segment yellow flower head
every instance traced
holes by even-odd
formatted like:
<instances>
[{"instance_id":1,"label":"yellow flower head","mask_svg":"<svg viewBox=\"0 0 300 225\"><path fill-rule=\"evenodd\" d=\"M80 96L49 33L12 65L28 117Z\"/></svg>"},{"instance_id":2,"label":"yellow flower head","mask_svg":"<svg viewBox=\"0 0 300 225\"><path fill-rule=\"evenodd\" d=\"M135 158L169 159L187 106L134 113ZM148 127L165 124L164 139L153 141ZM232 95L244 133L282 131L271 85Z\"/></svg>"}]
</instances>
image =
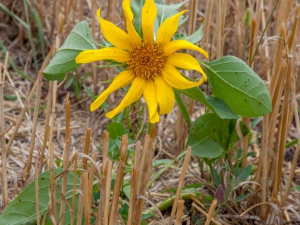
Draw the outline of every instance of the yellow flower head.
<instances>
[{"instance_id":1,"label":"yellow flower head","mask_svg":"<svg viewBox=\"0 0 300 225\"><path fill-rule=\"evenodd\" d=\"M133 14L130 7L130 0L124 0L122 5L126 20L127 33L108 21L100 17L100 8L97 12L100 25L104 38L114 46L95 50L86 50L80 53L76 59L76 63L88 63L101 60L112 60L118 62L126 63L126 70L118 74L108 88L100 94L96 100L91 105L90 109L93 111L100 107L112 92L131 83L131 86L120 104L114 109L106 114L107 118L112 118L119 113L125 108L139 99L143 95L147 104L149 112L150 123L155 123L159 121L159 114L167 114L172 110L175 101L173 88L180 89L189 89L200 85L207 79L205 74L195 58L185 53L174 53L178 50L183 49L188 49L197 51L208 57L207 52L195 45L185 40L171 40L177 29L179 18L185 11L180 12L164 21L159 28L156 35L156 41L154 38L154 27L157 11L154 0L146 0L142 10L142 28L143 36L142 40L133 25ZM197 82L192 82L183 77L175 67L190 70L196 70L204 76Z\"/></svg>"}]
</instances>

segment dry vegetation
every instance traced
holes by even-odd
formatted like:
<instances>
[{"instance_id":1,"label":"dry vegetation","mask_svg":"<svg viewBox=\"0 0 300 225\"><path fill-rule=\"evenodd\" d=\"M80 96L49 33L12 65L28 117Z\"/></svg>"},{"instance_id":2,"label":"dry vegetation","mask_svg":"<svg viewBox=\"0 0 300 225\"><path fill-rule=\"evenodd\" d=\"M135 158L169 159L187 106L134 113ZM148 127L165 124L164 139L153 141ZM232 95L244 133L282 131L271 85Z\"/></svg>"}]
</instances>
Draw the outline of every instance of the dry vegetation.
<instances>
[{"instance_id":1,"label":"dry vegetation","mask_svg":"<svg viewBox=\"0 0 300 225\"><path fill-rule=\"evenodd\" d=\"M121 154L120 161L112 163L108 158L108 135L105 131L108 121L102 109L92 113L88 109L92 100L85 91L82 85L73 80L82 80L85 74L91 73L83 83L98 95L107 85L100 82L113 78L115 69L98 69L92 66L82 66L61 82L49 82L43 77L41 72L77 22L83 19L89 23L95 40L100 42L102 38L95 15L96 10L101 4L103 16L124 29L121 0L94 0L34 1L2 0L1 5L6 7L12 14L0 9L0 114L1 170L0 212L41 172L57 167L57 161L61 159L64 170L81 170L81 203L77 213L80 218L85 211L85 224L90 224L89 218L97 218L98 225L104 214L104 220L109 220L110 224L123 223L117 212L120 205L119 197L123 178L132 183L132 191L143 198L130 198L128 218L139 220L141 215L153 206L155 215L147 220L147 224L167 224L170 218L177 219L176 224L205 224L211 223L216 224L300 224L300 194L294 188L300 185L299 143L295 142L285 148L287 143L300 138L299 112L300 108L300 32L299 25L300 7L296 0L280 0L272 16L276 0L250 0L246 1L220 0L203 1L193 0L186 1L184 7L189 9L189 20L180 30L191 34L205 21L202 40L200 46L209 52L210 60L231 54L245 60L266 82L271 94L273 109L272 113L263 117L254 128L251 143L247 137L241 138L240 143L244 156L249 152L256 152L255 156L244 158L243 168L250 164L255 165L252 175L245 181L230 188L224 173L222 179L223 190L233 188L232 194L228 197L227 202L207 201L204 196L216 197L218 189L213 185L208 169L187 153L184 160L178 161L177 156L183 151L188 132L188 128L178 108L162 118L160 123L152 130L151 137L141 134L130 147L135 148L136 152L132 173L128 173L126 152L128 145L127 137L123 137L120 149ZM197 191L203 193L201 198L180 193L183 185L202 183ZM105 207L100 207L92 200L93 174L100 182L100 205ZM171 168L158 167L152 168L151 158L176 160ZM188 108L193 119L205 112L204 106L191 101ZM124 94L120 91L108 98L108 105L115 107L117 100ZM158 209L162 201L174 193L169 205L162 213ZM163 169L167 169L154 182L148 190L146 186L147 182ZM55 215L55 202L59 200L52 194L50 205L50 215ZM112 194L108 191L112 174L117 177ZM250 11L249 26L245 27L244 22L246 9ZM236 198L244 193L250 195L238 203ZM180 0L166 0L166 3L178 3ZM249 125L252 119L243 118L244 122ZM32 9L36 10L41 19L35 17ZM16 16L25 21L27 27L18 20ZM204 85L205 92L210 92L208 86ZM54 191L54 187L50 186L50 195ZM108 209L110 196L112 209ZM62 194L67 191L62 184ZM222 159L217 167L223 166ZM169 190L173 188L177 189L176 193ZM133 124L135 114L131 113ZM236 163L233 150L233 164ZM62 180L67 174L62 174Z\"/></svg>"}]
</instances>

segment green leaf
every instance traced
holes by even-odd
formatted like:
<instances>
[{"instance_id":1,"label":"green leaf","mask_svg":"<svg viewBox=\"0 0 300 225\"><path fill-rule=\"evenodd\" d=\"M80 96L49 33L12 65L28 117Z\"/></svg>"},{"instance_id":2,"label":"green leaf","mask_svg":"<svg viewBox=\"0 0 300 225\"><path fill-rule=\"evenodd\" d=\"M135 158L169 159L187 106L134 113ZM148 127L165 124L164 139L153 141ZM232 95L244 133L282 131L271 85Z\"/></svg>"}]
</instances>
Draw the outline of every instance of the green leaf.
<instances>
[{"instance_id":1,"label":"green leaf","mask_svg":"<svg viewBox=\"0 0 300 225\"><path fill-rule=\"evenodd\" d=\"M194 33L187 37L185 37L185 41L186 40L192 43L196 43L201 41L203 36L203 31L202 33L203 27L203 23L202 23L198 30L194 32Z\"/></svg>"},{"instance_id":2,"label":"green leaf","mask_svg":"<svg viewBox=\"0 0 300 225\"><path fill-rule=\"evenodd\" d=\"M240 195L236 197L235 202L241 202L251 196L251 193L249 193L245 195Z\"/></svg>"},{"instance_id":3,"label":"green leaf","mask_svg":"<svg viewBox=\"0 0 300 225\"><path fill-rule=\"evenodd\" d=\"M36 224L36 209L35 186L35 182L31 182L5 209L0 216L0 224L7 225L11 225ZM47 171L39 175L38 181L39 181L38 187L39 191L39 212L40 216L44 216L48 211L49 194L50 180L50 171ZM73 189L73 174L72 172L68 174L67 185L67 192ZM66 212L64 224L71 224L71 216L70 212ZM62 168L55 168L54 171L55 176L63 172ZM66 199L72 201L72 192L70 192L66 195ZM59 194L59 189L56 190L58 200L62 197ZM80 182L77 178L76 190L79 188ZM66 211L68 211L67 208L66 206Z\"/></svg>"},{"instance_id":4,"label":"green leaf","mask_svg":"<svg viewBox=\"0 0 300 225\"><path fill-rule=\"evenodd\" d=\"M175 91L175 93L174 91L176 101L183 116L189 128L191 125L191 123L189 114L181 98L179 93Z\"/></svg>"},{"instance_id":5,"label":"green leaf","mask_svg":"<svg viewBox=\"0 0 300 225\"><path fill-rule=\"evenodd\" d=\"M120 137L125 134L129 134L129 131L125 128L124 124L117 122L111 122L107 127L107 131L109 132L110 136L110 138L115 139L118 137Z\"/></svg>"},{"instance_id":6,"label":"green leaf","mask_svg":"<svg viewBox=\"0 0 300 225\"><path fill-rule=\"evenodd\" d=\"M187 141L186 146L191 146L192 150L192 154L200 157L212 159L217 158L222 155L222 154L225 149L222 145L221 136L222 126L224 122L228 124L228 120L223 120L219 118L216 114L211 113L207 113L197 118L191 128L189 136Z\"/></svg>"},{"instance_id":7,"label":"green leaf","mask_svg":"<svg viewBox=\"0 0 300 225\"><path fill-rule=\"evenodd\" d=\"M225 56L221 58L210 62L202 62L205 67L209 82L215 95L223 100L233 112L239 115L249 117L257 117L262 116L271 112L272 108L270 96L267 88L262 79L243 61L233 56Z\"/></svg>"},{"instance_id":8,"label":"green leaf","mask_svg":"<svg viewBox=\"0 0 300 225\"><path fill-rule=\"evenodd\" d=\"M84 21L77 23L71 32L64 43L50 62L43 72L44 76L49 80L62 80L67 72L73 70L79 66L75 61L75 59L80 52L84 50L92 49L96 49L94 41L90 32L88 24Z\"/></svg>"},{"instance_id":9,"label":"green leaf","mask_svg":"<svg viewBox=\"0 0 300 225\"><path fill-rule=\"evenodd\" d=\"M178 13L179 8L181 8L184 4L184 2L182 2L182 3L166 5L167 4L159 4L157 3L155 4L157 9L157 15L154 27L154 31L156 32L161 24L168 18ZM182 25L188 18L188 16L181 16L179 20L178 27Z\"/></svg>"},{"instance_id":10,"label":"green leaf","mask_svg":"<svg viewBox=\"0 0 300 225\"><path fill-rule=\"evenodd\" d=\"M250 175L252 170L252 166L251 164L249 165L245 168L244 168L241 170L239 172L236 176L237 178L237 182L242 182L246 180Z\"/></svg>"},{"instance_id":11,"label":"green leaf","mask_svg":"<svg viewBox=\"0 0 300 225\"><path fill-rule=\"evenodd\" d=\"M192 98L197 101L202 103L208 107L220 117L220 118L225 119L236 119L240 117L236 115L236 114L232 112L230 108L228 107L224 101L218 98L209 96L205 96L201 89L199 88L190 88L192 89L179 90L175 90L182 93Z\"/></svg>"}]
</instances>

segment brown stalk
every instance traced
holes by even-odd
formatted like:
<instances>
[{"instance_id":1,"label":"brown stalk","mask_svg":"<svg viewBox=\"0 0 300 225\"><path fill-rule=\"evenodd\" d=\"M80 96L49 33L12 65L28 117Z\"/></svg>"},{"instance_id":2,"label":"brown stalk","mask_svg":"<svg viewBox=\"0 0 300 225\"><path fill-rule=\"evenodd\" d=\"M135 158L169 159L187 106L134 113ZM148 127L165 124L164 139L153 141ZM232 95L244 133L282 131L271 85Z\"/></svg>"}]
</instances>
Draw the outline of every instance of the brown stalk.
<instances>
[{"instance_id":1,"label":"brown stalk","mask_svg":"<svg viewBox=\"0 0 300 225\"><path fill-rule=\"evenodd\" d=\"M106 187L105 186L106 179L108 167L109 160L108 158L104 160L102 164L102 175L100 179L100 198L98 208L96 224L102 225L104 212L105 198Z\"/></svg>"},{"instance_id":2,"label":"brown stalk","mask_svg":"<svg viewBox=\"0 0 300 225\"><path fill-rule=\"evenodd\" d=\"M274 55L274 63L272 69L272 73L270 87L270 93L272 100L276 92L274 92L274 88L276 85L278 81L277 76L278 78L278 73L280 65L281 65L280 62L282 57L284 45L287 43L282 41L285 40L286 40L286 35L285 26L283 23L280 27L279 37L276 44Z\"/></svg>"},{"instance_id":3,"label":"brown stalk","mask_svg":"<svg viewBox=\"0 0 300 225\"><path fill-rule=\"evenodd\" d=\"M213 214L217 205L217 199L214 199L210 207L207 217L205 224L205 225L209 225L213 217Z\"/></svg>"},{"instance_id":4,"label":"brown stalk","mask_svg":"<svg viewBox=\"0 0 300 225\"><path fill-rule=\"evenodd\" d=\"M28 179L30 172L33 154L33 150L35 145L35 139L36 135L37 123L39 112L41 94L42 80L42 71L39 71L37 79L38 83L37 82L37 87L35 99L35 104L33 120L33 124L31 136L30 141L29 152L27 164L25 169L24 180L24 185L25 185Z\"/></svg>"},{"instance_id":5,"label":"brown stalk","mask_svg":"<svg viewBox=\"0 0 300 225\"><path fill-rule=\"evenodd\" d=\"M202 214L206 216L207 217L208 217L208 213L196 204L194 203L192 203L192 207L194 208ZM219 225L227 224L226 225L228 224L226 223L221 222L223 223L221 223L216 220L213 218L211 218L211 220L214 224Z\"/></svg>"},{"instance_id":6,"label":"brown stalk","mask_svg":"<svg viewBox=\"0 0 300 225\"><path fill-rule=\"evenodd\" d=\"M140 156L141 143L139 140L135 145L135 157L134 166L137 168L139 168Z\"/></svg>"},{"instance_id":7,"label":"brown stalk","mask_svg":"<svg viewBox=\"0 0 300 225\"><path fill-rule=\"evenodd\" d=\"M111 186L112 168L112 161L111 161L108 159L107 158L108 162L107 171L105 183L105 196L104 213L104 225L108 225L109 223L109 206L110 198Z\"/></svg>"},{"instance_id":8,"label":"brown stalk","mask_svg":"<svg viewBox=\"0 0 300 225\"><path fill-rule=\"evenodd\" d=\"M151 142L153 142L149 135L146 135L144 141L143 150L138 170L138 180L137 195L139 196L143 196L145 192L146 188L146 186L149 176L149 163L152 162L152 153ZM141 222L142 214L143 210L144 200L143 198L139 198L137 201L136 209L134 217L135 223L140 224Z\"/></svg>"},{"instance_id":9,"label":"brown stalk","mask_svg":"<svg viewBox=\"0 0 300 225\"><path fill-rule=\"evenodd\" d=\"M278 76L279 76L276 88L275 89L274 95L272 101L272 112L269 116L268 122L269 124L269 129L267 133L269 137L268 144L268 148L269 150L273 149L273 152L276 157L278 153L276 149L274 143L274 137L276 130L277 118L279 113L281 100L282 92L283 94L284 81L286 70L286 64L284 60L283 59L281 63L282 65L280 71ZM275 156L276 160L272 160L270 161L268 170L270 173L270 180L274 179L273 178L272 173L275 174L274 171L269 168L273 168L274 162L275 164L277 160L277 156L276 158Z\"/></svg>"},{"instance_id":10,"label":"brown stalk","mask_svg":"<svg viewBox=\"0 0 300 225\"><path fill-rule=\"evenodd\" d=\"M35 162L35 190L36 206L36 211L37 225L40 225L40 221L39 204L39 192L38 181L39 169L38 160L36 157Z\"/></svg>"},{"instance_id":11,"label":"brown stalk","mask_svg":"<svg viewBox=\"0 0 300 225\"><path fill-rule=\"evenodd\" d=\"M245 32L243 20L244 19L245 7L245 3L241 1L237 1L235 2L236 6L236 9L235 14L237 15L236 18L236 24L237 22L236 30L237 46L236 44L237 49L237 53L239 58L243 58L243 48L244 42Z\"/></svg>"},{"instance_id":12,"label":"brown stalk","mask_svg":"<svg viewBox=\"0 0 300 225\"><path fill-rule=\"evenodd\" d=\"M277 196L281 179L282 171L284 152L286 139L287 133L287 126L288 118L289 104L290 90L292 74L292 60L293 59L289 58L288 63L288 67L286 81L284 98L283 107L283 112L282 127L279 144L279 155L277 169L277 180L275 192Z\"/></svg>"},{"instance_id":13,"label":"brown stalk","mask_svg":"<svg viewBox=\"0 0 300 225\"><path fill-rule=\"evenodd\" d=\"M288 49L291 50L293 44L294 38L297 28L297 27L299 20L300 5L298 4L296 9L295 12L296 10L296 15L294 19L292 30L292 32L288 41Z\"/></svg>"},{"instance_id":14,"label":"brown stalk","mask_svg":"<svg viewBox=\"0 0 300 225\"><path fill-rule=\"evenodd\" d=\"M90 140L91 130L92 129L88 128L87 127L85 140L84 151L84 155L88 156L90 147ZM86 170L87 168L87 157L84 156L82 161L83 163L83 169Z\"/></svg>"},{"instance_id":15,"label":"brown stalk","mask_svg":"<svg viewBox=\"0 0 300 225\"><path fill-rule=\"evenodd\" d=\"M248 63L249 67L252 67L251 61L253 56L254 39L255 35L256 27L257 25L256 20L252 19L251 24L251 32L250 39L249 54Z\"/></svg>"},{"instance_id":16,"label":"brown stalk","mask_svg":"<svg viewBox=\"0 0 300 225\"><path fill-rule=\"evenodd\" d=\"M103 133L103 159L102 159L104 164L104 162L105 162L108 157L108 152L109 136L109 132L106 131L106 129Z\"/></svg>"},{"instance_id":17,"label":"brown stalk","mask_svg":"<svg viewBox=\"0 0 300 225\"><path fill-rule=\"evenodd\" d=\"M113 194L112 198L110 215L109 224L117 224L117 217L118 207L119 197L121 189L123 178L123 174L125 166L124 162L120 160L119 164L116 177L116 182L114 187Z\"/></svg>"},{"instance_id":18,"label":"brown stalk","mask_svg":"<svg viewBox=\"0 0 300 225\"><path fill-rule=\"evenodd\" d=\"M256 46L257 46L258 39L255 37L257 37L260 24L261 11L262 3L261 5L262 1L263 0L256 0L256 6L255 23L256 23L255 26L253 35L253 39L251 39L252 45L253 47ZM252 63L251 65L249 64L250 67L253 67L254 65L254 59L253 61L252 59L253 57L253 52L251 52L251 56L249 53L249 59L250 59L249 63L252 60ZM251 49L253 50L253 48ZM251 35L252 37L252 34Z\"/></svg>"},{"instance_id":19,"label":"brown stalk","mask_svg":"<svg viewBox=\"0 0 300 225\"><path fill-rule=\"evenodd\" d=\"M208 46L208 41L210 40L209 36L210 34L209 29L210 31L210 23L212 16L214 1L216 0L209 0L211 1L207 1L206 8L205 12L206 12L204 22L203 32L204 36L203 37L203 42L206 49L208 52L209 47Z\"/></svg>"},{"instance_id":20,"label":"brown stalk","mask_svg":"<svg viewBox=\"0 0 300 225\"><path fill-rule=\"evenodd\" d=\"M77 225L81 225L82 218L83 214L84 196L84 180L83 175L85 172L84 170L81 174L80 179L80 188L81 192L79 198L78 204L77 217Z\"/></svg>"},{"instance_id":21,"label":"brown stalk","mask_svg":"<svg viewBox=\"0 0 300 225\"><path fill-rule=\"evenodd\" d=\"M191 147L189 146L186 151L186 152L181 172L177 189L175 197L172 208L171 214L169 220L169 224L171 224L174 218L177 208L178 202L181 192L183 186L186 173L189 163L191 156Z\"/></svg>"},{"instance_id":22,"label":"brown stalk","mask_svg":"<svg viewBox=\"0 0 300 225\"><path fill-rule=\"evenodd\" d=\"M299 157L300 153L300 146L298 145L294 154L292 163L289 176L288 178L287 185L286 183L284 194L281 203L281 207L284 207L286 203L287 199L293 180ZM300 145L300 123L298 115L297 105L296 92L295 82L294 81L292 88L293 100L293 104L297 107L294 107L295 113L294 112L296 126L298 137L298 142Z\"/></svg>"},{"instance_id":23,"label":"brown stalk","mask_svg":"<svg viewBox=\"0 0 300 225\"><path fill-rule=\"evenodd\" d=\"M3 106L4 100L4 94L3 92L5 79L5 75L3 74L3 78L2 76L2 72L1 63L0 65L0 133L3 134L0 139L1 143L1 149L2 169L2 175L1 173L2 180L1 178L2 184L2 192L3 206L5 207L7 206L9 202L8 198L7 171L7 152L5 136L6 128L5 129L4 109L4 104ZM4 61L7 61L8 57L8 52L6 55L6 60ZM6 68L7 65L4 65L6 67L3 67ZM5 74L5 68L4 71Z\"/></svg>"},{"instance_id":24,"label":"brown stalk","mask_svg":"<svg viewBox=\"0 0 300 225\"><path fill-rule=\"evenodd\" d=\"M132 169L131 189L131 190L129 206L129 211L128 216L127 225L133 225L134 223L133 218L134 220L134 214L136 199L137 190L138 182L138 171L136 166L135 165Z\"/></svg>"},{"instance_id":25,"label":"brown stalk","mask_svg":"<svg viewBox=\"0 0 300 225\"><path fill-rule=\"evenodd\" d=\"M224 10L225 6L224 5L224 1L222 0L218 0L217 3L216 25L217 29L217 43L216 47L217 47L216 53L216 57L219 58L223 55L222 52L222 50L223 46L222 41L224 34L224 23L225 17L224 19L225 14Z\"/></svg>"},{"instance_id":26,"label":"brown stalk","mask_svg":"<svg viewBox=\"0 0 300 225\"><path fill-rule=\"evenodd\" d=\"M66 127L65 134L65 146L63 158L63 172L64 170L62 185L62 192L61 190L62 198L60 210L60 218L59 225L63 225L64 223L65 206L67 199L66 201L65 196L67 189L67 183L68 171L68 167L70 151L70 146L71 142L70 135L70 108L69 93L66 98L66 112L65 119L66 117L66 122L65 129Z\"/></svg>"},{"instance_id":27,"label":"brown stalk","mask_svg":"<svg viewBox=\"0 0 300 225\"><path fill-rule=\"evenodd\" d=\"M266 202L267 198L268 178L268 141L268 116L264 116L263 119L263 133L262 144L261 155L260 157L262 161L262 178L261 182L262 198L262 202ZM264 220L265 220L267 216L267 212L268 206L264 204L262 206L261 204L261 209L260 214L263 219Z\"/></svg>"},{"instance_id":28,"label":"brown stalk","mask_svg":"<svg viewBox=\"0 0 300 225\"><path fill-rule=\"evenodd\" d=\"M76 180L77 173L77 161L78 159L77 150L74 155L74 169L73 182L72 197L72 213L76 212L75 211L76 195L77 178Z\"/></svg>"},{"instance_id":29,"label":"brown stalk","mask_svg":"<svg viewBox=\"0 0 300 225\"><path fill-rule=\"evenodd\" d=\"M179 200L178 202L178 206L176 218L175 225L180 225L182 224L183 210L184 204L184 200Z\"/></svg>"},{"instance_id":30,"label":"brown stalk","mask_svg":"<svg viewBox=\"0 0 300 225\"><path fill-rule=\"evenodd\" d=\"M49 127L50 118L51 114L52 103L53 91L53 81L50 81L49 84L49 90L47 100L47 107L46 114L45 125L44 132L43 143L41 151L40 163L41 167L40 168L40 173L42 170L42 166L44 158L44 155L48 139Z\"/></svg>"},{"instance_id":31,"label":"brown stalk","mask_svg":"<svg viewBox=\"0 0 300 225\"><path fill-rule=\"evenodd\" d=\"M80 4L79 2L79 20L82 21L83 20L83 16L84 4L84 0L79 0Z\"/></svg>"},{"instance_id":32,"label":"brown stalk","mask_svg":"<svg viewBox=\"0 0 300 225\"><path fill-rule=\"evenodd\" d=\"M111 204L111 208L109 224L117 224L117 220L118 206L119 198L121 190L123 180L123 176L125 165L125 158L128 145L127 135L123 135L122 137L121 148L120 146L121 153L120 160L116 176L116 180L113 192L112 200Z\"/></svg>"},{"instance_id":33,"label":"brown stalk","mask_svg":"<svg viewBox=\"0 0 300 225\"><path fill-rule=\"evenodd\" d=\"M83 189L82 189L84 194L85 214L85 225L90 225L90 209L89 205L91 204L89 196L88 174L87 172L83 172Z\"/></svg>"},{"instance_id":34,"label":"brown stalk","mask_svg":"<svg viewBox=\"0 0 300 225\"><path fill-rule=\"evenodd\" d=\"M88 186L88 192L89 204L85 206L88 207L91 209L92 198L93 188L94 175L96 170L96 168L93 162L91 162L90 167L89 175ZM96 161L97 153L96 151L93 151L91 157L94 162Z\"/></svg>"},{"instance_id":35,"label":"brown stalk","mask_svg":"<svg viewBox=\"0 0 300 225\"><path fill-rule=\"evenodd\" d=\"M50 214L52 217L52 221L56 223L57 214L56 205L56 197L55 182L54 165L54 147L52 142L50 145L50 156L49 160L50 178L50 202L51 200L50 206L51 204Z\"/></svg>"}]
</instances>

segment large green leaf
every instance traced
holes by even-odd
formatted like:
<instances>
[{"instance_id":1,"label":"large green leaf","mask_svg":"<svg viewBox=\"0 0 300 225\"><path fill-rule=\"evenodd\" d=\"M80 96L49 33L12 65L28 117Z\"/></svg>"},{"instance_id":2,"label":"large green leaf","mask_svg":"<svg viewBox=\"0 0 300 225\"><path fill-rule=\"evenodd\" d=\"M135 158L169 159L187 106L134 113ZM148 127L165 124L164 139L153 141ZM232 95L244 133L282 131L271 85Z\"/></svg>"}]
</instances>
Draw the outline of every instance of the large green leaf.
<instances>
[{"instance_id":1,"label":"large green leaf","mask_svg":"<svg viewBox=\"0 0 300 225\"><path fill-rule=\"evenodd\" d=\"M118 137L122 137L122 135L127 134L129 134L129 132L126 128L123 123L115 122L111 122L107 127L107 131L109 132L110 136L110 138L115 139Z\"/></svg>"},{"instance_id":2,"label":"large green leaf","mask_svg":"<svg viewBox=\"0 0 300 225\"><path fill-rule=\"evenodd\" d=\"M238 115L250 117L257 117L262 116L271 112L272 108L270 96L267 87L261 78L243 61L233 56L225 56L221 58L210 62L202 62L205 67L209 82L215 95L225 101L232 111Z\"/></svg>"},{"instance_id":3,"label":"large green leaf","mask_svg":"<svg viewBox=\"0 0 300 225\"><path fill-rule=\"evenodd\" d=\"M57 52L56 54L50 62L48 66L44 69L43 73L46 78L50 80L59 80L63 79L66 73L74 69L80 65L75 62L75 59L80 52L84 50L92 49L96 49L96 47L92 36L90 32L88 24L84 20L76 25L68 36L65 42Z\"/></svg>"},{"instance_id":4,"label":"large green leaf","mask_svg":"<svg viewBox=\"0 0 300 225\"><path fill-rule=\"evenodd\" d=\"M207 113L197 118L191 128L189 136L187 141L186 146L191 146L192 150L192 154L200 157L209 158L216 158L222 155L222 154L227 148L229 138L232 131L230 131L230 120L223 120L214 113Z\"/></svg>"},{"instance_id":5,"label":"large green leaf","mask_svg":"<svg viewBox=\"0 0 300 225\"><path fill-rule=\"evenodd\" d=\"M197 101L202 103L208 107L220 117L220 118L225 119L236 119L240 117L236 115L236 114L232 112L230 108L228 107L224 101L218 98L209 96L205 96L201 89L199 88L190 88L192 89L179 90L175 90L182 93L192 98Z\"/></svg>"},{"instance_id":6,"label":"large green leaf","mask_svg":"<svg viewBox=\"0 0 300 225\"><path fill-rule=\"evenodd\" d=\"M30 225L36 224L37 217L36 210L35 183L35 182L32 182L7 206L0 216L0 225ZM39 213L42 218L48 211L49 194L50 180L50 171L46 171L40 175L38 179L39 181L38 189L39 191ZM67 192L73 189L73 181L74 177L72 172L68 174L67 185ZM65 217L64 224L71 224L71 217L70 212L66 212ZM63 172L62 168L55 168L54 171L55 176ZM72 192L69 192L66 196L67 199L71 201L72 197ZM56 190L57 195L57 199L61 199L58 187ZM77 180L77 185L76 189L80 189L79 188L80 183L78 178ZM67 207L65 211L69 211Z\"/></svg>"}]
</instances>

